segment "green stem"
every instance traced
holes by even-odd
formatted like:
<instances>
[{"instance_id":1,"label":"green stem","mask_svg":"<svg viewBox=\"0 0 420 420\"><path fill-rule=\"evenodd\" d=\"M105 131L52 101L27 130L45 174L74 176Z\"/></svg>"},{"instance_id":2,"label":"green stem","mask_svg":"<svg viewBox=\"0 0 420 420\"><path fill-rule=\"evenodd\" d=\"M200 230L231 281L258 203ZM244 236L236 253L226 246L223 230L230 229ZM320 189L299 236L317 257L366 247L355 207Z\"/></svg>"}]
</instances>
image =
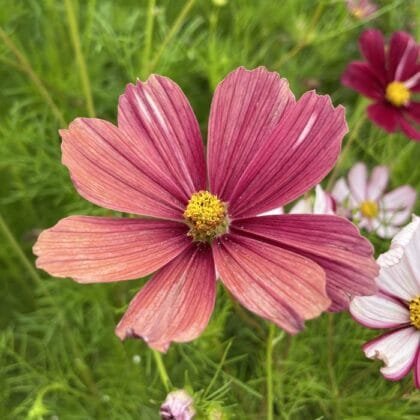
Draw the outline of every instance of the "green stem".
<instances>
[{"instance_id":1,"label":"green stem","mask_svg":"<svg viewBox=\"0 0 420 420\"><path fill-rule=\"evenodd\" d=\"M88 73L84 56L82 51L77 20L73 5L72 0L65 0L65 5L68 23L70 31L70 35L76 57L79 73L81 80L86 102L88 115L91 117L95 117L95 112L92 94L90 81Z\"/></svg>"},{"instance_id":2,"label":"green stem","mask_svg":"<svg viewBox=\"0 0 420 420\"><path fill-rule=\"evenodd\" d=\"M56 118L61 126L65 126L66 122L61 112L57 106L42 82L31 66L29 61L24 54L20 51L12 40L0 26L0 38L9 50L13 53L16 58L18 63L17 63L16 67L26 73L29 78L35 86L40 94L46 102L50 108L53 114Z\"/></svg>"},{"instance_id":3,"label":"green stem","mask_svg":"<svg viewBox=\"0 0 420 420\"><path fill-rule=\"evenodd\" d=\"M153 355L156 363L159 375L161 379L163 385L167 393L168 391L169 393L170 385L170 380L165 367L163 361L161 353L155 350L152 350Z\"/></svg>"},{"instance_id":4,"label":"green stem","mask_svg":"<svg viewBox=\"0 0 420 420\"><path fill-rule=\"evenodd\" d=\"M168 33L164 39L160 47L150 65L149 70L151 72L153 72L159 62L161 57L167 46L176 34L183 23L187 15L194 4L196 0L189 0L184 6L175 21Z\"/></svg>"},{"instance_id":5,"label":"green stem","mask_svg":"<svg viewBox=\"0 0 420 420\"><path fill-rule=\"evenodd\" d=\"M329 191L331 190L340 170L342 165L346 158L348 153L362 126L365 121L364 110L365 106L365 102L362 98L357 105L354 114L356 121L357 121L352 130L347 141L340 154L340 156L329 178L326 190Z\"/></svg>"},{"instance_id":6,"label":"green stem","mask_svg":"<svg viewBox=\"0 0 420 420\"><path fill-rule=\"evenodd\" d=\"M142 58L142 62L140 74L143 80L147 78L149 72L150 58L151 49L153 36L154 18L155 15L154 12L156 0L149 0L148 4L147 13L146 25L145 30L145 37L143 53Z\"/></svg>"},{"instance_id":7,"label":"green stem","mask_svg":"<svg viewBox=\"0 0 420 420\"><path fill-rule=\"evenodd\" d=\"M267 420L273 420L273 386L272 363L273 340L275 333L275 325L270 322L268 333L266 348L266 377L267 399L266 398L267 406Z\"/></svg>"},{"instance_id":8,"label":"green stem","mask_svg":"<svg viewBox=\"0 0 420 420\"><path fill-rule=\"evenodd\" d=\"M328 353L328 360L327 367L330 381L331 391L333 402L334 413L333 418L336 419L340 418L339 413L340 410L339 405L339 391L336 379L334 367L334 316L332 313L328 313L328 329L327 333Z\"/></svg>"}]
</instances>

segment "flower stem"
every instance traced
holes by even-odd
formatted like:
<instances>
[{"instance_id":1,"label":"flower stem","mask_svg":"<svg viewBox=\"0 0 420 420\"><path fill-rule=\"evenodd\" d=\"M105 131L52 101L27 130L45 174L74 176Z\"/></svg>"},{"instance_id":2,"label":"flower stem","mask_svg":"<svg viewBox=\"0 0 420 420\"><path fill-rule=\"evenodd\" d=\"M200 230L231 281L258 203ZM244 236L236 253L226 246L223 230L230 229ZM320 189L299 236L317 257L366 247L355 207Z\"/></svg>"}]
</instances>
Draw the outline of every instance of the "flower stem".
<instances>
[{"instance_id":1,"label":"flower stem","mask_svg":"<svg viewBox=\"0 0 420 420\"><path fill-rule=\"evenodd\" d=\"M266 377L267 399L266 398L267 406L267 420L273 420L273 388L272 362L273 343L273 339L275 334L275 325L270 322L268 333L266 349Z\"/></svg>"},{"instance_id":2,"label":"flower stem","mask_svg":"<svg viewBox=\"0 0 420 420\"><path fill-rule=\"evenodd\" d=\"M35 86L40 94L48 105L61 126L65 126L66 122L61 112L55 103L48 91L39 77L35 72L26 56L20 51L16 45L4 30L0 26L0 39L13 54L18 62L14 65L20 70L27 74L29 78Z\"/></svg>"},{"instance_id":3,"label":"flower stem","mask_svg":"<svg viewBox=\"0 0 420 420\"><path fill-rule=\"evenodd\" d=\"M84 56L82 51L77 20L73 5L72 0L65 0L65 5L68 23L70 31L70 35L76 57L79 73L81 80L86 102L87 110L90 117L95 117L95 112L90 81L88 73Z\"/></svg>"},{"instance_id":4,"label":"flower stem","mask_svg":"<svg viewBox=\"0 0 420 420\"><path fill-rule=\"evenodd\" d=\"M161 57L167 46L172 39L176 34L183 23L188 13L194 4L196 0L189 0L184 6L175 21L168 33L164 39L159 49L153 59L150 65L149 70L151 72L153 72L159 62Z\"/></svg>"},{"instance_id":5,"label":"flower stem","mask_svg":"<svg viewBox=\"0 0 420 420\"><path fill-rule=\"evenodd\" d=\"M166 392L169 392L170 386L170 380L168 375L164 364L163 361L161 353L155 350L152 350L153 355L156 363L159 375Z\"/></svg>"},{"instance_id":6,"label":"flower stem","mask_svg":"<svg viewBox=\"0 0 420 420\"><path fill-rule=\"evenodd\" d=\"M149 72L150 60L150 55L152 44L154 23L155 9L156 0L149 0L148 2L146 22L144 47L142 57L141 69L140 74L143 80L147 78Z\"/></svg>"}]
</instances>

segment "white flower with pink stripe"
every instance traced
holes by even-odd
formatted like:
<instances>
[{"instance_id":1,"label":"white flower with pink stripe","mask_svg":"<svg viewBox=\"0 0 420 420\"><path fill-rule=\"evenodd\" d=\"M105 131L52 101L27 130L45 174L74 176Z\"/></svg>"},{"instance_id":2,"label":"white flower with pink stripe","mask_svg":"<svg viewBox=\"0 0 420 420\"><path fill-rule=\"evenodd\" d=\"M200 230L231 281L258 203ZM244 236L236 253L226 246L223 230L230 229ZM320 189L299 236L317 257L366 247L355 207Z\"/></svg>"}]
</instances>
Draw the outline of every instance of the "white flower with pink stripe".
<instances>
[{"instance_id":1,"label":"white flower with pink stripe","mask_svg":"<svg viewBox=\"0 0 420 420\"><path fill-rule=\"evenodd\" d=\"M377 280L379 291L375 296L355 297L350 304L350 311L352 315L358 322L367 327L377 329L391 329L388 332L366 343L363 347L363 351L368 358L379 359L384 362L381 372L385 378L395 381L402 379L413 369L416 388L420 388L420 250L420 217L413 216L413 221L405 227L394 237L389 251L381 255L378 260L381 269Z\"/></svg>"},{"instance_id":2,"label":"white flower with pink stripe","mask_svg":"<svg viewBox=\"0 0 420 420\"><path fill-rule=\"evenodd\" d=\"M359 162L354 165L349 172L347 179L342 178L337 181L331 193L337 205L336 214L345 216L353 220L359 227L364 229L369 232L374 232L379 236L383 238L392 238L409 219L413 207L416 199L416 192L412 187L405 185L399 187L389 192L385 193L389 179L389 169L385 166L376 166L368 177L368 169L364 163Z\"/></svg>"}]
</instances>

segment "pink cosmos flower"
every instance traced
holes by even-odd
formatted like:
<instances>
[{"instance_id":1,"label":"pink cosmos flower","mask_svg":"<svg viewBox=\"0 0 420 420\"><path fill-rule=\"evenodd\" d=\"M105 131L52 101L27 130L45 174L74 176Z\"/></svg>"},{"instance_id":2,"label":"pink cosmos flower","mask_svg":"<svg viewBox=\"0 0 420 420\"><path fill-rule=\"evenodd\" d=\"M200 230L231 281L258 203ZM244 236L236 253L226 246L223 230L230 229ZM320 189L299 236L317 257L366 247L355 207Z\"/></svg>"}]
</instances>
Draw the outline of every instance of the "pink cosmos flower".
<instances>
[{"instance_id":1,"label":"pink cosmos flower","mask_svg":"<svg viewBox=\"0 0 420 420\"><path fill-rule=\"evenodd\" d=\"M415 386L420 389L420 236L420 218L413 215L413 221L394 237L389 251L381 255L378 259L381 269L377 281L380 290L375 296L357 297L352 300L350 307L351 314L358 322L367 327L377 329L390 329L390 331L367 343L362 347L367 358L383 360L385 366L380 369L385 378L396 381L401 379L413 369L414 373Z\"/></svg>"},{"instance_id":2,"label":"pink cosmos flower","mask_svg":"<svg viewBox=\"0 0 420 420\"><path fill-rule=\"evenodd\" d=\"M366 61L355 61L349 64L342 77L342 83L374 101L367 109L368 118L388 132L394 132L400 129L410 138L420 142L420 131L415 126L420 123L420 103L414 100L413 96L420 91L420 79L419 46L411 36L404 32L395 32L391 37L388 52L385 51L383 34L379 31L374 29L368 29L362 33L359 42L361 51Z\"/></svg>"},{"instance_id":3,"label":"pink cosmos flower","mask_svg":"<svg viewBox=\"0 0 420 420\"><path fill-rule=\"evenodd\" d=\"M315 317L328 308L335 310L347 308L350 296L374 293L377 270L370 243L360 235L356 227L345 219L327 215L300 215L256 216L292 201L317 184L330 171L337 159L343 137L347 130L343 107L334 108L329 97L309 92L296 101L285 80L261 67L251 71L239 68L227 76L217 87L211 107L206 158L197 120L182 90L170 79L153 74L146 83L129 84L119 101L118 126L99 119L78 117L66 130L61 130L63 159L80 194L91 202L112 210L136 214L143 217L121 218L70 216L41 234L34 248L38 266L57 277L71 277L80 283L105 282L140 278L151 273L156 273L134 298L116 329L119 338L141 337L153 348L165 352L171 342L185 342L196 338L206 326L213 310L216 292L216 272L230 293L249 310L275 323L290 333L297 333L307 320Z\"/></svg>"},{"instance_id":4,"label":"pink cosmos flower","mask_svg":"<svg viewBox=\"0 0 420 420\"><path fill-rule=\"evenodd\" d=\"M352 15L358 19L362 20L367 18L374 14L378 10L377 4L370 0L346 0L348 10Z\"/></svg>"},{"instance_id":5,"label":"pink cosmos flower","mask_svg":"<svg viewBox=\"0 0 420 420\"><path fill-rule=\"evenodd\" d=\"M177 390L169 393L166 398L160 409L160 415L162 420L190 420L194 418L195 414L195 410L193 406L193 399L186 391L182 390Z\"/></svg>"},{"instance_id":6,"label":"pink cosmos flower","mask_svg":"<svg viewBox=\"0 0 420 420\"><path fill-rule=\"evenodd\" d=\"M406 185L399 187L391 192L385 193L389 177L389 171L387 167L383 166L378 166L374 168L369 179L366 164L360 162L355 164L349 172L347 181L343 178L339 179L332 190L332 195L336 202L339 208L339 214L346 215L363 228L370 232L375 231L377 235L383 238L391 238L399 231L401 226L408 221L416 199L416 193L414 189Z\"/></svg>"}]
</instances>

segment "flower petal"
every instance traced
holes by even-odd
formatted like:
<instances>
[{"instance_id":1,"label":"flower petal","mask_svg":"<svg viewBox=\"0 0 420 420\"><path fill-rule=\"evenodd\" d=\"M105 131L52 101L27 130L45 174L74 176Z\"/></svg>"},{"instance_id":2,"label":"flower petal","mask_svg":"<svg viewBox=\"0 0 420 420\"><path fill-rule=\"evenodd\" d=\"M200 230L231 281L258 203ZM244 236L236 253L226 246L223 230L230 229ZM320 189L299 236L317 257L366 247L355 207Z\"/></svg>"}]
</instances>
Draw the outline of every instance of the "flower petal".
<instances>
[{"instance_id":1,"label":"flower petal","mask_svg":"<svg viewBox=\"0 0 420 420\"><path fill-rule=\"evenodd\" d=\"M411 121L406 120L404 116L400 114L399 119L399 124L402 130L407 137L411 139L416 141L420 141L420 130L415 128Z\"/></svg>"},{"instance_id":2,"label":"flower petal","mask_svg":"<svg viewBox=\"0 0 420 420\"><path fill-rule=\"evenodd\" d=\"M331 192L332 195L334 199L335 200L340 204L342 204L348 199L350 195L350 191L346 181L344 178L339 178L336 182Z\"/></svg>"},{"instance_id":3,"label":"flower petal","mask_svg":"<svg viewBox=\"0 0 420 420\"><path fill-rule=\"evenodd\" d=\"M387 82L386 77L385 51L384 46L384 39L382 34L379 30L373 29L369 29L364 31L360 37L359 42L360 48L362 53L374 71L376 75L384 84Z\"/></svg>"},{"instance_id":4,"label":"flower petal","mask_svg":"<svg viewBox=\"0 0 420 420\"><path fill-rule=\"evenodd\" d=\"M182 252L190 243L185 225L170 221L158 221L128 218L124 219L82 216L71 216L60 221L53 227L42 232L34 247L34 252L38 257L36 265L56 277L70 277L81 283L118 281L139 278L151 273L162 267Z\"/></svg>"},{"instance_id":5,"label":"flower petal","mask_svg":"<svg viewBox=\"0 0 420 420\"><path fill-rule=\"evenodd\" d=\"M408 308L399 301L381 293L371 296L356 297L351 301L349 309L351 314L358 322L367 327L372 328L394 328L409 324L410 322L409 312Z\"/></svg>"},{"instance_id":6,"label":"flower petal","mask_svg":"<svg viewBox=\"0 0 420 420\"><path fill-rule=\"evenodd\" d=\"M382 100L385 93L385 87L375 73L367 63L354 61L348 65L341 78L341 83L346 86L356 91L369 98L376 100Z\"/></svg>"},{"instance_id":7,"label":"flower petal","mask_svg":"<svg viewBox=\"0 0 420 420\"><path fill-rule=\"evenodd\" d=\"M331 310L340 310L348 307L349 297L353 295L366 295L375 293L377 287L374 280L378 272L378 267L372 257L373 252L372 247L368 241L360 235L357 229L352 223L341 217L325 215L281 215L275 216L259 217L239 220L232 223L232 231L237 230L250 235L257 235L263 240L276 242L281 248L300 255L315 262L325 270L327 282L327 292L333 303Z\"/></svg>"},{"instance_id":8,"label":"flower petal","mask_svg":"<svg viewBox=\"0 0 420 420\"><path fill-rule=\"evenodd\" d=\"M229 204L229 214L235 218L253 216L275 207L283 205L295 199L314 186L322 180L336 162L341 146L341 141L347 130L343 107L334 108L328 96L320 96L312 91L303 95L296 104L289 104L276 128L260 149L256 152L250 165L246 168L236 186Z\"/></svg>"},{"instance_id":9,"label":"flower petal","mask_svg":"<svg viewBox=\"0 0 420 420\"><path fill-rule=\"evenodd\" d=\"M414 75L417 71L417 63L419 51L419 48L415 40L407 33L400 31L394 32L390 40L390 44L388 56L389 64L389 76L390 80L405 81Z\"/></svg>"},{"instance_id":10,"label":"flower petal","mask_svg":"<svg viewBox=\"0 0 420 420\"><path fill-rule=\"evenodd\" d=\"M174 219L181 219L187 201L182 195L174 182L153 159L149 159L149 151L141 147L140 143L109 122L97 119L78 118L71 123L68 129L59 131L63 140L62 144L63 162L69 169L75 187L83 197L100 206L114 210L163 218Z\"/></svg>"},{"instance_id":11,"label":"flower petal","mask_svg":"<svg viewBox=\"0 0 420 420\"><path fill-rule=\"evenodd\" d=\"M415 122L420 123L420 102L411 101L407 107L407 112L409 115Z\"/></svg>"},{"instance_id":12,"label":"flower petal","mask_svg":"<svg viewBox=\"0 0 420 420\"><path fill-rule=\"evenodd\" d=\"M375 359L379 359L383 361L385 366L380 369L385 378L396 381L401 379L408 374L412 367L420 344L420 331L410 327L406 327L383 335L375 339L370 341L363 346L363 350L368 358Z\"/></svg>"},{"instance_id":13,"label":"flower petal","mask_svg":"<svg viewBox=\"0 0 420 420\"><path fill-rule=\"evenodd\" d=\"M420 345L417 351L417 354L414 367L414 379L415 387L418 389L420 389Z\"/></svg>"},{"instance_id":14,"label":"flower petal","mask_svg":"<svg viewBox=\"0 0 420 420\"><path fill-rule=\"evenodd\" d=\"M208 167L210 190L226 201L230 200L232 192L242 173L254 158L256 151L260 149L281 118L288 104L295 102L293 94L290 90L286 79L281 79L277 73L267 71L263 66L251 71L241 67L228 75L217 87L212 102L209 121L208 146Z\"/></svg>"},{"instance_id":15,"label":"flower petal","mask_svg":"<svg viewBox=\"0 0 420 420\"><path fill-rule=\"evenodd\" d=\"M216 287L214 264L210 248L200 248L193 243L188 249L156 273L133 299L116 329L116 333L121 340L130 337L140 337L146 341L150 347L165 353L171 342L188 342L198 337L207 325L214 308Z\"/></svg>"},{"instance_id":16,"label":"flower petal","mask_svg":"<svg viewBox=\"0 0 420 420\"><path fill-rule=\"evenodd\" d=\"M371 173L369 181L367 187L367 197L369 200L376 201L382 196L387 186L389 177L389 169L385 166L376 166Z\"/></svg>"},{"instance_id":17,"label":"flower petal","mask_svg":"<svg viewBox=\"0 0 420 420\"><path fill-rule=\"evenodd\" d=\"M387 252L381 255L378 259L381 268L378 280L379 287L386 293L404 300L409 301L420 294L420 266L418 258L420 254L420 218L414 217L413 222L406 226L392 241L391 249Z\"/></svg>"},{"instance_id":18,"label":"flower petal","mask_svg":"<svg viewBox=\"0 0 420 420\"><path fill-rule=\"evenodd\" d=\"M354 200L359 204L367 199L368 177L366 164L359 162L353 166L349 172L348 177L349 187Z\"/></svg>"},{"instance_id":19,"label":"flower petal","mask_svg":"<svg viewBox=\"0 0 420 420\"><path fill-rule=\"evenodd\" d=\"M396 108L389 104L385 102L378 103L372 104L367 107L367 112L369 119L389 133L392 133L396 131L399 125L399 116L400 112Z\"/></svg>"},{"instance_id":20,"label":"flower petal","mask_svg":"<svg viewBox=\"0 0 420 420\"><path fill-rule=\"evenodd\" d=\"M330 302L325 291L325 273L317 264L305 258L270 244L234 233L224 236L212 244L216 267L222 281L226 287L241 304L254 313L275 323L288 332L293 334L302 329L304 320L314 318L329 306Z\"/></svg>"},{"instance_id":21,"label":"flower petal","mask_svg":"<svg viewBox=\"0 0 420 420\"><path fill-rule=\"evenodd\" d=\"M206 175L203 144L198 123L193 111L187 99L177 84L168 78L156 75L152 75L145 83L138 81L135 85L129 84L119 101L118 126L131 136L148 151L150 155L149 159L154 159L156 164L173 179L184 192L187 200L191 197L192 193L204 189L206 185Z\"/></svg>"},{"instance_id":22,"label":"flower petal","mask_svg":"<svg viewBox=\"0 0 420 420\"><path fill-rule=\"evenodd\" d=\"M382 207L387 211L398 211L408 209L412 209L415 203L416 197L416 191L411 187L406 185L397 188L390 192L384 195L381 201Z\"/></svg>"}]
</instances>

